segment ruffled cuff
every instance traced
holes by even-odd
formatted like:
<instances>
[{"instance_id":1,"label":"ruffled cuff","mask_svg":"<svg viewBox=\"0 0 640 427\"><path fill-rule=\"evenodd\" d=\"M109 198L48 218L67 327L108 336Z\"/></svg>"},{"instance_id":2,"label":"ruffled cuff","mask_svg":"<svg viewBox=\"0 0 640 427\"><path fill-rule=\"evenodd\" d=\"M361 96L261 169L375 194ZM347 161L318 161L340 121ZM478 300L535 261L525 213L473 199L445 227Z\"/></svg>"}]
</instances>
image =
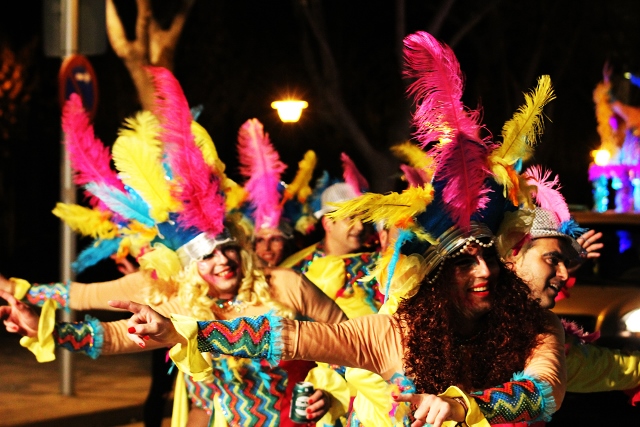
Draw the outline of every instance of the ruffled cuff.
<instances>
[{"instance_id":1,"label":"ruffled cuff","mask_svg":"<svg viewBox=\"0 0 640 427\"><path fill-rule=\"evenodd\" d=\"M53 336L53 332L55 324L55 318L56 302L52 300L47 300L43 305L38 325L38 331L36 337L22 337L20 341L20 345L30 350L36 357L37 361L41 363L55 360L55 342Z\"/></svg>"},{"instance_id":2,"label":"ruffled cuff","mask_svg":"<svg viewBox=\"0 0 640 427\"><path fill-rule=\"evenodd\" d=\"M177 314L171 314L171 320L177 332L187 340L187 344L183 345L179 343L170 349L169 355L179 369L181 371L193 377L194 381L210 381L212 378L212 369L200 352L198 348L198 322L194 319L190 317Z\"/></svg>"},{"instance_id":3,"label":"ruffled cuff","mask_svg":"<svg viewBox=\"0 0 640 427\"><path fill-rule=\"evenodd\" d=\"M55 300L58 306L64 308L68 313L69 309L69 293L70 281L63 283L54 283L41 285L37 284L30 285L25 295L27 302L32 305L37 306L42 306L46 300Z\"/></svg>"},{"instance_id":4,"label":"ruffled cuff","mask_svg":"<svg viewBox=\"0 0 640 427\"><path fill-rule=\"evenodd\" d=\"M14 290L13 295L17 300L21 300L25 298L25 296L30 289L32 285L27 281L23 279L17 278L10 278L9 280L14 284Z\"/></svg>"},{"instance_id":5,"label":"ruffled cuff","mask_svg":"<svg viewBox=\"0 0 640 427\"><path fill-rule=\"evenodd\" d=\"M75 322L71 323L63 322L57 324L54 333L55 340L57 345L72 352L84 353L93 359L99 358L102 350L104 339L104 330L101 324L97 319L87 315L83 322Z\"/></svg>"},{"instance_id":6,"label":"ruffled cuff","mask_svg":"<svg viewBox=\"0 0 640 427\"><path fill-rule=\"evenodd\" d=\"M456 386L450 386L445 392L439 395L441 397L456 398L460 398L464 400L468 409L465 418L466 425L470 427L488 427L490 424L485 417L475 399L472 399Z\"/></svg>"},{"instance_id":7,"label":"ruffled cuff","mask_svg":"<svg viewBox=\"0 0 640 427\"><path fill-rule=\"evenodd\" d=\"M323 390L331 396L331 404L329 410L316 424L317 427L332 426L336 425L336 422L347 413L350 401L350 395L349 388L344 378L334 370L323 366L319 366L310 370L305 380L312 383L315 389Z\"/></svg>"},{"instance_id":8,"label":"ruffled cuff","mask_svg":"<svg viewBox=\"0 0 640 427\"><path fill-rule=\"evenodd\" d=\"M500 386L470 394L476 401L487 420L493 424L510 423L525 421L531 423L539 421L549 421L556 408L555 400L553 396L552 388L547 382L525 374L521 372L514 375L511 381Z\"/></svg>"}]
</instances>

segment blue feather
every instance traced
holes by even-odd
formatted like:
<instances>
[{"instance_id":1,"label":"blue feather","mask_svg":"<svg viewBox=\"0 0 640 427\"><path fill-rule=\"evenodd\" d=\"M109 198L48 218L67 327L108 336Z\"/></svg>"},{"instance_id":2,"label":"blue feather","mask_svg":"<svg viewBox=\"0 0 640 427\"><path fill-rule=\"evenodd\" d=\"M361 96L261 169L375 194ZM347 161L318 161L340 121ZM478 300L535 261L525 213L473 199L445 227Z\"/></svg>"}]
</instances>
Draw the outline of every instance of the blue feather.
<instances>
[{"instance_id":1,"label":"blue feather","mask_svg":"<svg viewBox=\"0 0 640 427\"><path fill-rule=\"evenodd\" d=\"M94 265L102 260L107 258L117 252L122 238L117 238L111 239L100 239L96 240L82 251L71 265L74 272L78 274L85 270L85 269Z\"/></svg>"},{"instance_id":2,"label":"blue feather","mask_svg":"<svg viewBox=\"0 0 640 427\"><path fill-rule=\"evenodd\" d=\"M153 227L156 223L149 215L149 207L143 199L134 192L124 193L105 184L101 183L90 183L85 186L86 190L99 199L112 211L129 220L135 220L149 227Z\"/></svg>"}]
</instances>

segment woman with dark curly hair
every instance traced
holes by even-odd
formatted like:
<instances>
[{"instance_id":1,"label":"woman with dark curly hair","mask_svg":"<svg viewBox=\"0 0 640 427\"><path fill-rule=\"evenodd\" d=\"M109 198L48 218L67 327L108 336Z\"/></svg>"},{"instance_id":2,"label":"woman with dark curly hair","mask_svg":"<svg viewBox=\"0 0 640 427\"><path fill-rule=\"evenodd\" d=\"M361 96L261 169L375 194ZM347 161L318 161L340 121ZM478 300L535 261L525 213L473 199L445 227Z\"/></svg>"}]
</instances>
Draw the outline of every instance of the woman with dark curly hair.
<instances>
[{"instance_id":1,"label":"woman with dark curly hair","mask_svg":"<svg viewBox=\"0 0 640 427\"><path fill-rule=\"evenodd\" d=\"M456 385L465 390L481 390L509 380L514 373L523 369L534 348L539 345L540 335L551 330L549 317L529 295L529 290L525 283L499 261L493 248L482 248L482 257L490 269L498 270L496 281L489 281L487 286L469 288L463 283L459 286L461 279L478 267L481 248L469 246L465 252L445 262L440 277L430 286L421 286L415 296L401 302L395 315L403 338L405 374L412 378L418 392L436 394L444 392L449 385Z\"/></svg>"}]
</instances>

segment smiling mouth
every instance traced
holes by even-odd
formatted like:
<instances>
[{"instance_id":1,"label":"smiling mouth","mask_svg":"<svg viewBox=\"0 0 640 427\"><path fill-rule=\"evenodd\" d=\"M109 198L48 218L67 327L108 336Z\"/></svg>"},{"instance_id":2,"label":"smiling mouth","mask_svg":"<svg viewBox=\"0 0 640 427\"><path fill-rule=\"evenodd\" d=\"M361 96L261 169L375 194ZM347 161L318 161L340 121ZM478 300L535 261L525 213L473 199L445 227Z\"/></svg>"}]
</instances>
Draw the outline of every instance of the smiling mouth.
<instances>
[{"instance_id":1,"label":"smiling mouth","mask_svg":"<svg viewBox=\"0 0 640 427\"><path fill-rule=\"evenodd\" d=\"M236 273L232 270L227 270L214 274L217 277L219 277L227 279L233 277L235 274Z\"/></svg>"},{"instance_id":2,"label":"smiling mouth","mask_svg":"<svg viewBox=\"0 0 640 427\"><path fill-rule=\"evenodd\" d=\"M555 291L556 294L559 293L562 287L562 285L558 285L554 283L551 283L547 286L550 288Z\"/></svg>"}]
</instances>

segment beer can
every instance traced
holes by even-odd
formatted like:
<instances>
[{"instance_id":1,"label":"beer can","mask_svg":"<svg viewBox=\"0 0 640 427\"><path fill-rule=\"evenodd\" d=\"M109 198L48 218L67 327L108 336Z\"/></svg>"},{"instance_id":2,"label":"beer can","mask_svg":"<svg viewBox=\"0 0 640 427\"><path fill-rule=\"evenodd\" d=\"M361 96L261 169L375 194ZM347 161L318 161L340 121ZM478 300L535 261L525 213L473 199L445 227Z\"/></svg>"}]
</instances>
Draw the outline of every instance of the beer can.
<instances>
[{"instance_id":1,"label":"beer can","mask_svg":"<svg viewBox=\"0 0 640 427\"><path fill-rule=\"evenodd\" d=\"M306 410L309 405L308 400L310 396L314 393L314 388L312 383L308 382L298 382L293 387L289 418L290 417L291 422L304 424L309 422Z\"/></svg>"}]
</instances>

